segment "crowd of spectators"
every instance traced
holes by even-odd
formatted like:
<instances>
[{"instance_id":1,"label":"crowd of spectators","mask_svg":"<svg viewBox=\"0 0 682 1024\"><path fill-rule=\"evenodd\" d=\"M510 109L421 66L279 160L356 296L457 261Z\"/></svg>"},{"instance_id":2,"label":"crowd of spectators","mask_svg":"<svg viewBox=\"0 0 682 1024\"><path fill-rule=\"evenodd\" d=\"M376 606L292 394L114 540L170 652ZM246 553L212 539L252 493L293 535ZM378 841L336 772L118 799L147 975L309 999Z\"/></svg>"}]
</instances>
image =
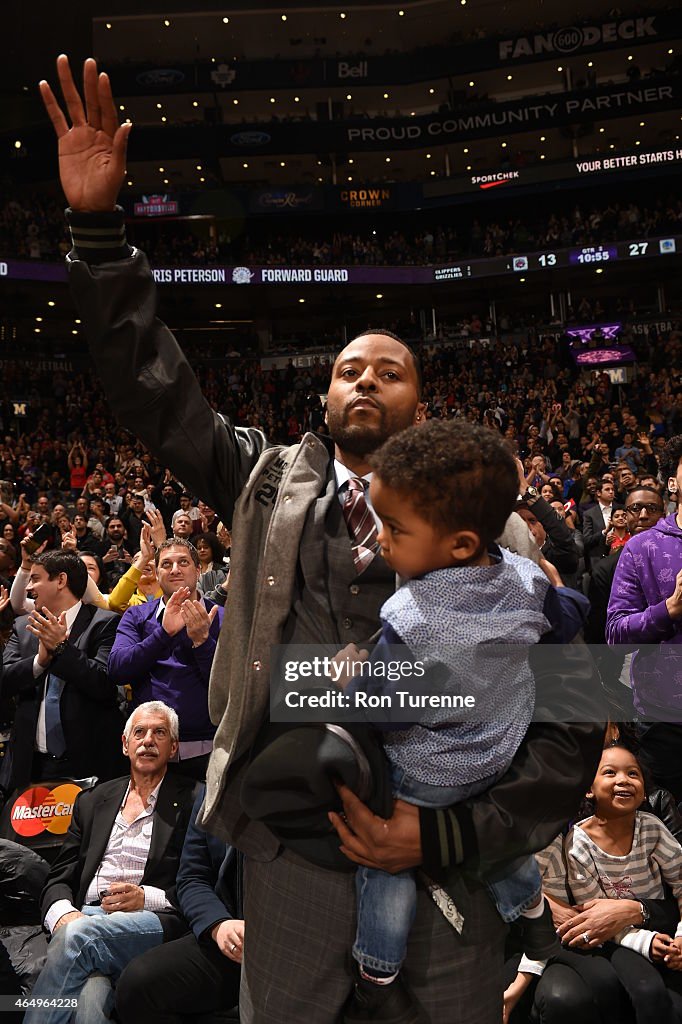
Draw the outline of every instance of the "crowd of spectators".
<instances>
[{"instance_id":1,"label":"crowd of spectators","mask_svg":"<svg viewBox=\"0 0 682 1024\"><path fill-rule=\"evenodd\" d=\"M77 554L88 569L83 599L96 628L102 615L93 661L108 655L111 715L116 717L116 685L123 707L131 696L124 685L134 677L140 703L163 682L180 716L181 769L196 766L196 778L204 770L214 731L207 717L193 722L196 705L182 704L190 683L174 696L173 680L200 660L194 647L209 651L202 669L205 687L220 620L211 608L225 604L231 540L229 526L116 422L92 372L32 371L29 383L26 361L7 361L2 364L8 386L27 394L34 419L15 436L6 422L0 446L0 627L6 637L14 616L31 610L31 595L63 554ZM554 333L498 337L480 317L470 316L466 331L449 341L446 330L416 346L422 363L426 416L484 423L505 437L522 462L519 510L547 574L557 586L565 584L590 595L590 611L585 613L585 636L597 645L606 642L609 593L618 562L632 540L676 506L676 496L666 488L671 436L682 434L682 331L625 330L638 360L627 385L614 384L607 373L578 370L559 325ZM188 353L208 401L239 425L260 427L274 442L295 443L305 431L325 433L324 401L329 379L329 359L312 354L306 367L285 356L274 367L235 352L222 364L190 349ZM632 715L631 692L622 682L622 658L615 666L605 658L600 668L614 718ZM205 618L174 625L178 604L173 598L185 585ZM679 800L676 770L660 760L655 763ZM144 652L162 628L167 633L155 664ZM44 552L35 560L26 543L40 526ZM6 693L0 707L0 726L10 724L15 708ZM536 998L548 1000L554 975L550 966ZM13 648L6 667L11 682L19 672ZM47 753L34 754L38 764L52 764L48 740ZM161 628L156 612L159 598L167 601ZM111 616L126 613L114 631ZM68 608L77 607L79 594L73 591ZM124 974L123 996L130 978Z\"/></svg>"},{"instance_id":2,"label":"crowd of spectators","mask_svg":"<svg viewBox=\"0 0 682 1024\"><path fill-rule=\"evenodd\" d=\"M555 212L529 211L527 215L493 218L471 217L468 211L450 213L427 226L386 230L380 226L354 231L331 231L322 236L316 227L305 235L294 232L256 230L255 221L250 232L237 238L222 227L213 239L167 226L150 228L149 223L133 222L130 239L144 249L154 264L224 264L236 263L278 265L430 265L464 257L476 258L560 247L593 245L674 233L682 231L682 201L672 195L644 205L638 200L606 201L601 205L572 201L563 206L557 201ZM22 201L13 198L0 209L0 254L17 258L52 260L61 259L69 247L60 203L33 194Z\"/></svg>"}]
</instances>

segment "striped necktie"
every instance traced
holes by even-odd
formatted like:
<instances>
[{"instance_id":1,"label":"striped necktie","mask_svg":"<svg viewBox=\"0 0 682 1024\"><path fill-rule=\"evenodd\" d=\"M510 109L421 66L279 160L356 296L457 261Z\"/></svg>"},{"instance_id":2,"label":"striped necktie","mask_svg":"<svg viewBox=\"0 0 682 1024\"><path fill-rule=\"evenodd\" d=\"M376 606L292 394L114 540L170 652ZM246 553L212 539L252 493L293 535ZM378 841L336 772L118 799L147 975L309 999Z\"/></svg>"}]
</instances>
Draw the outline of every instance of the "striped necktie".
<instances>
[{"instance_id":1,"label":"striped necktie","mask_svg":"<svg viewBox=\"0 0 682 1024\"><path fill-rule=\"evenodd\" d=\"M361 574L374 558L379 548L377 539L378 535L375 520L365 498L365 483L361 478L351 477L348 481L348 487L343 506L343 513L352 542L352 550L357 574Z\"/></svg>"}]
</instances>

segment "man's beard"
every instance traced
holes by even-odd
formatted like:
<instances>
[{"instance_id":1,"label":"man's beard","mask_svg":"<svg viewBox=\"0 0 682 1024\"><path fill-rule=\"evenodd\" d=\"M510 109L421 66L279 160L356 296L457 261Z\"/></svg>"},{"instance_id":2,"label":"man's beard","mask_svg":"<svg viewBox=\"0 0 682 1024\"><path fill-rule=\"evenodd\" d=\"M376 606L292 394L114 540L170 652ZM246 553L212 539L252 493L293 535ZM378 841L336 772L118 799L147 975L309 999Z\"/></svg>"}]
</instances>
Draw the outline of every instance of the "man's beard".
<instances>
[{"instance_id":1,"label":"man's beard","mask_svg":"<svg viewBox=\"0 0 682 1024\"><path fill-rule=\"evenodd\" d=\"M350 407L346 408L338 412L327 409L327 424L331 438L341 451L358 456L363 457L376 451L391 435L394 431L388 423L385 408L379 407L380 418L374 425L364 424L349 424Z\"/></svg>"}]
</instances>

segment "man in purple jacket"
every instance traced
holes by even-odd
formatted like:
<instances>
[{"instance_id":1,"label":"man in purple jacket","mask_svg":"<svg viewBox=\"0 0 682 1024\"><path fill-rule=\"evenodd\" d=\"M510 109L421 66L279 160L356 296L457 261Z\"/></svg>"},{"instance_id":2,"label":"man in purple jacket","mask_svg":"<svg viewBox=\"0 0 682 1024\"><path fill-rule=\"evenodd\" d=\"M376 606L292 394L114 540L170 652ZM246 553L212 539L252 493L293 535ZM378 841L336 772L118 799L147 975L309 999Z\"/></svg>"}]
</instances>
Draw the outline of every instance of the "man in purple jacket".
<instances>
[{"instance_id":1,"label":"man in purple jacket","mask_svg":"<svg viewBox=\"0 0 682 1024\"><path fill-rule=\"evenodd\" d=\"M164 542L156 553L157 575L163 596L158 600L128 608L119 623L108 666L109 678L119 685L129 684L132 688L134 706L149 700L162 700L177 712L180 725L179 751L176 759L183 774L203 781L215 731L208 713L208 688L210 672L224 610L197 593L197 584L200 571L198 555L191 542L177 537Z\"/></svg>"},{"instance_id":2,"label":"man in purple jacket","mask_svg":"<svg viewBox=\"0 0 682 1024\"><path fill-rule=\"evenodd\" d=\"M682 797L682 632L682 511L662 518L650 528L639 529L642 517L660 515L660 499L652 493L649 501L636 502L629 510L633 535L624 549L615 572L607 614L606 637L608 644L639 645L632 660L631 673L634 702L641 724L641 753L657 784L671 791L678 802ZM661 458L661 471L671 495L682 493L682 435L676 435L667 442Z\"/></svg>"}]
</instances>

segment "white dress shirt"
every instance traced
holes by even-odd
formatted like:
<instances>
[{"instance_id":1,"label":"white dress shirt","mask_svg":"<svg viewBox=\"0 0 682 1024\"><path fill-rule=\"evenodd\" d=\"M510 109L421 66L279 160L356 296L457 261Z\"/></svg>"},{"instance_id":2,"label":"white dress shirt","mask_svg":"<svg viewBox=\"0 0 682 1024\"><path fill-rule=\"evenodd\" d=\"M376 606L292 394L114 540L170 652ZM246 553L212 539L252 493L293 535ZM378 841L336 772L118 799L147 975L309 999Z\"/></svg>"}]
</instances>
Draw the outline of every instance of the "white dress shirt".
<instances>
[{"instance_id":1,"label":"white dress shirt","mask_svg":"<svg viewBox=\"0 0 682 1024\"><path fill-rule=\"evenodd\" d=\"M334 461L334 470L336 479L337 493L340 503L343 505L345 501L346 491L341 491L345 484L353 477L361 478L367 485L371 480L373 475L371 472L362 476L352 472L341 462L336 459ZM382 529L382 523L373 508L368 487L365 487L365 499L375 521L378 530Z\"/></svg>"},{"instance_id":2,"label":"white dress shirt","mask_svg":"<svg viewBox=\"0 0 682 1024\"><path fill-rule=\"evenodd\" d=\"M112 883L117 882L139 885L144 873L149 854L154 824L154 814L161 781L150 794L147 805L131 823L127 822L122 812L130 791L129 784L113 825L101 863L88 888L85 899L86 906L99 900L101 892L109 888ZM144 885L144 909L153 911L173 909L163 890L154 886ZM53 903L45 917L45 924L51 932L62 916L77 910L66 898Z\"/></svg>"},{"instance_id":3,"label":"white dress shirt","mask_svg":"<svg viewBox=\"0 0 682 1024\"><path fill-rule=\"evenodd\" d=\"M605 526L607 530L609 529L613 506L612 504L606 505L602 505L600 501L599 507L603 517Z\"/></svg>"}]
</instances>

